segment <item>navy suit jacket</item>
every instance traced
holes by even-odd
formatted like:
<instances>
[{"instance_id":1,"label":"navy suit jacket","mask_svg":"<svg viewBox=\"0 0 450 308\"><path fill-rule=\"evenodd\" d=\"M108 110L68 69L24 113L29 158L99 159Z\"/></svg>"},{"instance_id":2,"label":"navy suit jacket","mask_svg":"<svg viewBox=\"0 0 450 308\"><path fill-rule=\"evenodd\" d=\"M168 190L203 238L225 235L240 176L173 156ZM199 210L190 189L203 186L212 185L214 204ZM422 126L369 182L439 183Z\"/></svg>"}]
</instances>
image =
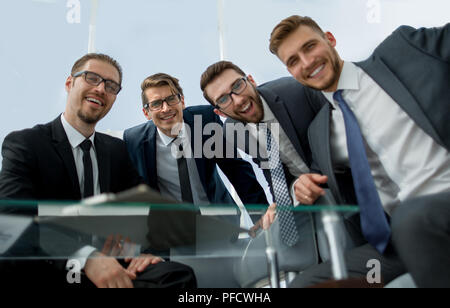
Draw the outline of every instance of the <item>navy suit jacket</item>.
<instances>
[{"instance_id":1,"label":"navy suit jacket","mask_svg":"<svg viewBox=\"0 0 450 308\"><path fill-rule=\"evenodd\" d=\"M210 202L217 204L235 204L235 203L225 186L217 171L216 166L219 166L236 190L241 200L245 204L268 204L267 200L263 189L258 182L255 176L252 166L247 162L239 158L218 158L220 157L206 158L203 152L201 158L195 158L195 161L203 188ZM159 190L157 180L157 172L165 172L156 169L156 139L157 129L152 120L127 130L124 133L124 138L133 163L140 174L152 188ZM194 130L200 128L203 130L208 123L216 123L222 127L222 123L220 119L213 111L213 107L205 105L184 108L183 117L185 124L191 128L191 147L194 152L194 147L192 143L196 134ZM202 135L202 147L212 135ZM201 117L201 123L197 122L195 127L194 120L194 116ZM223 134L222 130L214 133L218 133ZM236 149L233 149L234 154L236 155ZM222 135L218 137L224 139Z\"/></svg>"},{"instance_id":2,"label":"navy suit jacket","mask_svg":"<svg viewBox=\"0 0 450 308\"><path fill-rule=\"evenodd\" d=\"M365 71L413 120L420 127L439 144L450 151L450 122L448 116L450 100L450 23L440 28L423 28L417 29L407 26L402 26L397 29L378 46L370 57L366 60L355 64ZM335 177L332 165L329 140L330 136L330 106L327 102L310 127L309 138L313 156L313 168L319 170L328 176L328 185L339 203L348 203L357 200L350 195L353 188L352 181L341 181Z\"/></svg>"}]
</instances>

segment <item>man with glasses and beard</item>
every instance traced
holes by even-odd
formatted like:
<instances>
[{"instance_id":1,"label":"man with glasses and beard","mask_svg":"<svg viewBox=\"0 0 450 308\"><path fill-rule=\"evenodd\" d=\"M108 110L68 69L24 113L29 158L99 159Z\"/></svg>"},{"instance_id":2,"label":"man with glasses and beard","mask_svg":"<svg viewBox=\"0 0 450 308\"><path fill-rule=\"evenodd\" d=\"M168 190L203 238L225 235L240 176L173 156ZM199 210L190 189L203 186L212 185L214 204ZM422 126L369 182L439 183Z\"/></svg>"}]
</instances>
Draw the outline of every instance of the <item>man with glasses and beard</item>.
<instances>
[{"instance_id":1,"label":"man with glasses and beard","mask_svg":"<svg viewBox=\"0 0 450 308\"><path fill-rule=\"evenodd\" d=\"M227 138L232 137L234 142L260 166L269 185L274 199L274 203L260 222L256 227L269 228L276 219L274 214L276 210L280 227L282 240L287 246L297 248L289 250L297 252L292 270L300 271L317 262L318 252L316 244L313 217L310 213L295 212L294 221L284 213L289 213L292 205L298 206L299 202L294 192L295 185L301 175L310 172L312 154L308 143L307 132L309 125L322 105L316 98L317 93L299 84L295 79L287 77L267 82L257 87L256 83L251 75L247 75L234 63L227 61L219 61L209 66L201 76L200 86L207 101L213 106L216 114L227 118L224 126ZM281 163L278 169L270 166L270 161ZM319 176L317 181L326 181L326 177ZM283 232L285 225L293 228L286 227L292 231ZM277 149L270 154L274 144ZM268 139L269 131L272 138ZM287 260L281 260L282 265ZM272 145L269 149L269 141Z\"/></svg>"},{"instance_id":2,"label":"man with glasses and beard","mask_svg":"<svg viewBox=\"0 0 450 308\"><path fill-rule=\"evenodd\" d=\"M142 180L132 165L123 141L95 131L95 126L111 109L121 88L122 72L120 65L108 55L91 53L84 56L75 62L70 75L65 82L67 98L65 111L52 122L9 134L4 140L2 150L3 164L0 176L0 199L57 200L78 200L102 193L116 193L137 186ZM132 260L129 265L121 265L117 259L95 250L93 247L87 246L73 252L73 258L77 258L88 280L81 279L84 286L111 287L161 287L170 285L195 286L195 279L191 269L183 265L164 261L159 257L148 254L144 254ZM4 262L1 274L2 282L11 286L17 284L67 286L65 261L46 260L42 261ZM52 259L38 246L39 227L33 224L10 254L14 257L38 257ZM28 211L18 207L13 209L13 213L24 213ZM69 243L52 243L61 249ZM37 208L32 208L27 214L37 215ZM74 240L74 251L83 245Z\"/></svg>"}]
</instances>

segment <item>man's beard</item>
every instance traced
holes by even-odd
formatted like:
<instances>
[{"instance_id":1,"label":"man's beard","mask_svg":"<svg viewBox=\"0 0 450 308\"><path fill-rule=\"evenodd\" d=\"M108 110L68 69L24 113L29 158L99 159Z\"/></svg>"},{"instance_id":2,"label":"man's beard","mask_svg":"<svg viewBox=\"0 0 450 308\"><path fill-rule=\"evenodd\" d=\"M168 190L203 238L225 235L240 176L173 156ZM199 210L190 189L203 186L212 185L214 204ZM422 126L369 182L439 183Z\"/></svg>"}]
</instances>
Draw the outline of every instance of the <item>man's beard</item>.
<instances>
[{"instance_id":1,"label":"man's beard","mask_svg":"<svg viewBox=\"0 0 450 308\"><path fill-rule=\"evenodd\" d=\"M339 79L340 73L341 68L340 65L339 57L337 53L334 49L330 49L332 50L332 60L331 64L332 64L333 75L329 82L324 85L325 86L316 87L308 84L307 86L313 89L321 91L324 90L328 89L334 85Z\"/></svg>"},{"instance_id":2,"label":"man's beard","mask_svg":"<svg viewBox=\"0 0 450 308\"><path fill-rule=\"evenodd\" d=\"M255 105L254 108L258 107L261 112L261 114L260 118L256 119L256 123L257 123L261 122L264 117L264 110L261 98L256 88L253 84L249 82L249 87L250 85L253 90L254 94L253 101ZM249 122L246 118L238 114L237 113L234 117L223 111L221 111L229 117L244 123L248 124Z\"/></svg>"},{"instance_id":3,"label":"man's beard","mask_svg":"<svg viewBox=\"0 0 450 308\"><path fill-rule=\"evenodd\" d=\"M89 116L85 114L80 110L79 110L77 114L78 118L84 122L84 123L89 124L95 124L101 119L101 115L100 114L96 116Z\"/></svg>"}]
</instances>

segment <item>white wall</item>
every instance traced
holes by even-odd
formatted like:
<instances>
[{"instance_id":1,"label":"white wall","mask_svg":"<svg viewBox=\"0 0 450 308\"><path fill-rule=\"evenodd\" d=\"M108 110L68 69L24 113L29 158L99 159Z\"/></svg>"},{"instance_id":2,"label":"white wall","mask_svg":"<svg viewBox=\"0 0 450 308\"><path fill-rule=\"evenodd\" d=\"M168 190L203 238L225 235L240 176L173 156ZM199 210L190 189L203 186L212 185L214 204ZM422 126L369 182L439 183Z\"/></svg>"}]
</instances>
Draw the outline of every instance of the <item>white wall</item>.
<instances>
[{"instance_id":1,"label":"white wall","mask_svg":"<svg viewBox=\"0 0 450 308\"><path fill-rule=\"evenodd\" d=\"M96 38L95 43L97 51L110 54L122 64L124 71L123 89L110 113L97 127L101 130L121 130L145 121L140 109L140 82L149 75L158 72L165 72L178 77L185 92L187 105L206 104L199 89L199 77L206 67L219 59L219 45L217 0L99 0L96 22ZM52 120L65 108L64 82L74 61L87 52L90 20L91 0L0 0L0 143L9 131L29 127ZM376 45L399 25L404 24L415 26L441 26L449 21L450 4L447 0L224 0L225 57L239 65L254 76L257 82L261 83L288 74L283 66L268 50L269 35L273 27L282 19L293 14L307 15L317 20L324 29L333 32L338 42L337 48L345 60L363 60ZM79 3L79 24L73 12L78 8L69 6Z\"/></svg>"}]
</instances>

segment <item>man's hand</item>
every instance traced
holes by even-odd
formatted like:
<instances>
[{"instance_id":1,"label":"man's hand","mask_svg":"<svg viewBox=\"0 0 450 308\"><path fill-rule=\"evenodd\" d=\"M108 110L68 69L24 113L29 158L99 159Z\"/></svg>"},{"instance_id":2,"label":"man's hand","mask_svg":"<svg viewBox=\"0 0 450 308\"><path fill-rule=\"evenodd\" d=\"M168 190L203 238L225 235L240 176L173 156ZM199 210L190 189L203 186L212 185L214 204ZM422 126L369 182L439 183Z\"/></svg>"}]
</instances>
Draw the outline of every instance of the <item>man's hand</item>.
<instances>
[{"instance_id":1,"label":"man's hand","mask_svg":"<svg viewBox=\"0 0 450 308\"><path fill-rule=\"evenodd\" d=\"M325 184L328 180L327 176L322 175L318 174L302 174L299 178L294 185L294 189L296 198L300 203L309 205L314 203L319 197L325 194L325 191L318 185Z\"/></svg>"},{"instance_id":2,"label":"man's hand","mask_svg":"<svg viewBox=\"0 0 450 308\"><path fill-rule=\"evenodd\" d=\"M267 230L272 224L275 218L276 210L276 204L272 203L268 208L266 212L261 218L261 219L257 221L253 227L251 228L249 233L251 237L255 237L256 235L256 231L262 228L263 230Z\"/></svg>"},{"instance_id":3,"label":"man's hand","mask_svg":"<svg viewBox=\"0 0 450 308\"><path fill-rule=\"evenodd\" d=\"M132 280L136 279L136 275L129 271L124 269L118 262L115 258L109 257L101 253L94 253L96 254L93 258L89 258L84 269L87 276L97 287L102 288L133 288Z\"/></svg>"},{"instance_id":4,"label":"man's hand","mask_svg":"<svg viewBox=\"0 0 450 308\"><path fill-rule=\"evenodd\" d=\"M127 269L127 271L136 275L141 272L142 272L150 265L156 264L160 262L164 262L164 261L161 257L155 256L151 254L141 254L139 257L135 258L125 258L125 262L129 263L131 261Z\"/></svg>"}]
</instances>

